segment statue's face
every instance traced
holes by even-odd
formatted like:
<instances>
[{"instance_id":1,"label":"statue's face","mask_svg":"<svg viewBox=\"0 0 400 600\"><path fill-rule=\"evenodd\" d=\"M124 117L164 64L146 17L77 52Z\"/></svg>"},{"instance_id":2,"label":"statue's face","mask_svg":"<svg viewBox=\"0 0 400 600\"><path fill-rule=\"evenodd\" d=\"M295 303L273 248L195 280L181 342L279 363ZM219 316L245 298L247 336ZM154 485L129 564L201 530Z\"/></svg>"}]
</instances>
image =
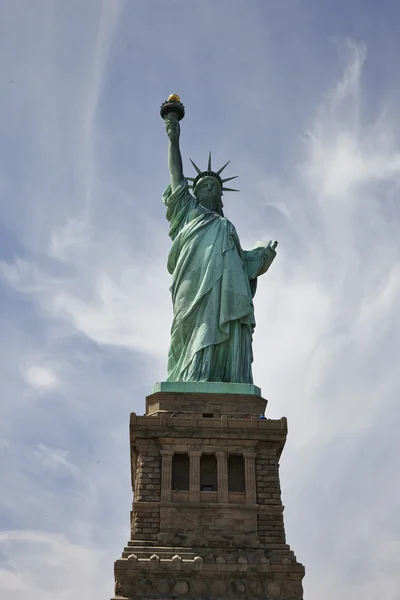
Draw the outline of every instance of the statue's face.
<instances>
[{"instance_id":1,"label":"statue's face","mask_svg":"<svg viewBox=\"0 0 400 600\"><path fill-rule=\"evenodd\" d=\"M201 205L208 209L212 211L216 211L220 205L221 193L221 188L218 181L213 177L204 177L196 184L195 193L198 200Z\"/></svg>"}]
</instances>

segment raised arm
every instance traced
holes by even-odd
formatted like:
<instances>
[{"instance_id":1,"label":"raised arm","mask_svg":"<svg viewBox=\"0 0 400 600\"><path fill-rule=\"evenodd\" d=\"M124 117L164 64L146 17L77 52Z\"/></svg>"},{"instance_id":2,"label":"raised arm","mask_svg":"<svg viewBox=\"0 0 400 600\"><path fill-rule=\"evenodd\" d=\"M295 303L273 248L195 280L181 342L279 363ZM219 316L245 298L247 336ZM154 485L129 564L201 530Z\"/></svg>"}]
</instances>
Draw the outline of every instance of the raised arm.
<instances>
[{"instance_id":1,"label":"raised arm","mask_svg":"<svg viewBox=\"0 0 400 600\"><path fill-rule=\"evenodd\" d=\"M180 125L177 117L174 113L170 113L165 119L167 135L169 139L168 158L168 164L170 172L171 189L173 193L184 179L181 154L179 145L180 129Z\"/></svg>"}]
</instances>

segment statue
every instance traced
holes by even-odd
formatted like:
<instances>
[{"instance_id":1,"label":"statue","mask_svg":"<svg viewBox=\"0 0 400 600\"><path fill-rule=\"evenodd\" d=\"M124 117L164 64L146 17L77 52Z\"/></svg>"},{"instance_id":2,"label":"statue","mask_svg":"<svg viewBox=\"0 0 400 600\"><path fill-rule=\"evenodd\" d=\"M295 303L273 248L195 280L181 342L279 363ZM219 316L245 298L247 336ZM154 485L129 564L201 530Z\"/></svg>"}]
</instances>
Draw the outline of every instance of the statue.
<instances>
[{"instance_id":1,"label":"statue","mask_svg":"<svg viewBox=\"0 0 400 600\"><path fill-rule=\"evenodd\" d=\"M180 121L184 115L184 108L177 95L171 95L161 108L161 116L165 119L166 129L169 140L168 162L170 173L170 182L163 195L167 219L170 223L169 234L173 242L168 259L168 270L172 277L173 318L170 347L168 358L168 381L205 381L237 383L252 383L252 337L255 324L253 301L257 285L257 278L267 271L275 257L277 242L258 243L249 251L242 250L234 225L223 215L222 191L239 191L224 187L224 183L234 178L221 179L221 174L229 162L217 171L213 171L210 152L207 170L202 171L191 161L197 173L195 178L184 178L179 142L180 134ZM193 190L193 196L189 190L190 186Z\"/></svg>"}]
</instances>

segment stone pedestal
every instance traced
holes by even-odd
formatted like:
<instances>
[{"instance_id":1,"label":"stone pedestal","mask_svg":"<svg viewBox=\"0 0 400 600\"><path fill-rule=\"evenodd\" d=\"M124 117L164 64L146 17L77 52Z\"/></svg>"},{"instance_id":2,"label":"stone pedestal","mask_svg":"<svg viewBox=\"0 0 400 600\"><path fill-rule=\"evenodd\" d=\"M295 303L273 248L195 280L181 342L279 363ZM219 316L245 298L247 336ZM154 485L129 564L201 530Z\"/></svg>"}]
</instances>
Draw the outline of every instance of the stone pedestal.
<instances>
[{"instance_id":1,"label":"stone pedestal","mask_svg":"<svg viewBox=\"0 0 400 600\"><path fill-rule=\"evenodd\" d=\"M155 392L146 399L146 416L131 415L130 427L133 500L130 539L119 560L115 564L115 597L133 600L178 599L199 600L224 599L239 600L266 599L303 600L302 582L304 569L286 543L279 480L279 460L287 435L287 420L259 419L267 404L255 386L229 389L225 394L223 385L203 392L200 384L193 391L156 388Z\"/></svg>"}]
</instances>

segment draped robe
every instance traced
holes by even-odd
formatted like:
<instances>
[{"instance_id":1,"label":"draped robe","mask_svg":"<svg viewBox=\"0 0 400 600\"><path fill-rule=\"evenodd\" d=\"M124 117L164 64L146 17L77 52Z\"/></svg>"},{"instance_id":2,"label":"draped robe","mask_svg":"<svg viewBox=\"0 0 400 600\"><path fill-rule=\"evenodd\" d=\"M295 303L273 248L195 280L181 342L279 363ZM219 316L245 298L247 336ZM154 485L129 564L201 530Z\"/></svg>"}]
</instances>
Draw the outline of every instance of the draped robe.
<instances>
[{"instance_id":1,"label":"draped robe","mask_svg":"<svg viewBox=\"0 0 400 600\"><path fill-rule=\"evenodd\" d=\"M168 270L172 277L171 291L173 304L173 319L168 360L168 381L218 381L236 383L252 383L252 336L255 325L253 301L258 277L268 269L276 253L270 246L261 245L249 251L243 251L235 228L228 219L203 207L189 192L187 180L183 180L173 194L169 185L162 196L167 209L166 216L170 224L170 236L173 242L168 259Z\"/></svg>"}]
</instances>

